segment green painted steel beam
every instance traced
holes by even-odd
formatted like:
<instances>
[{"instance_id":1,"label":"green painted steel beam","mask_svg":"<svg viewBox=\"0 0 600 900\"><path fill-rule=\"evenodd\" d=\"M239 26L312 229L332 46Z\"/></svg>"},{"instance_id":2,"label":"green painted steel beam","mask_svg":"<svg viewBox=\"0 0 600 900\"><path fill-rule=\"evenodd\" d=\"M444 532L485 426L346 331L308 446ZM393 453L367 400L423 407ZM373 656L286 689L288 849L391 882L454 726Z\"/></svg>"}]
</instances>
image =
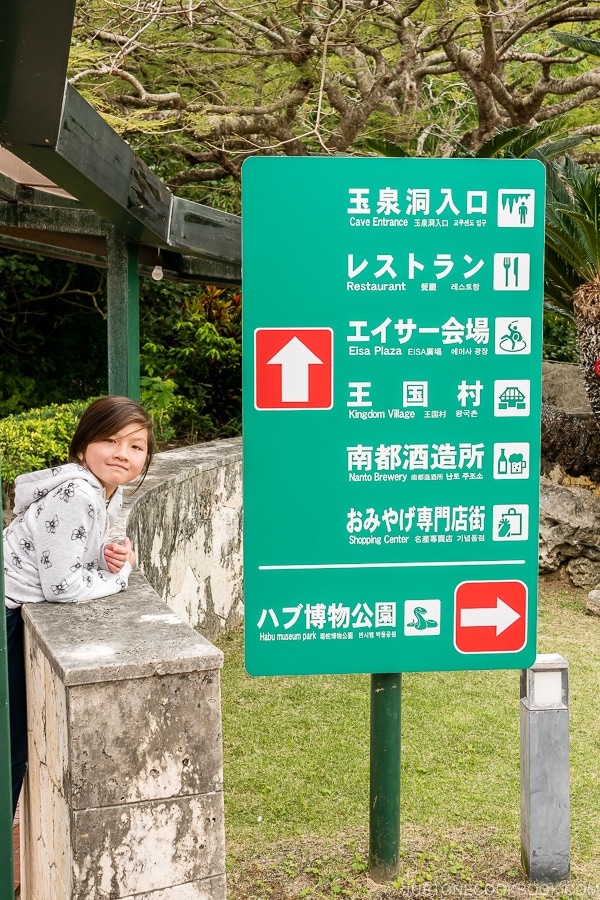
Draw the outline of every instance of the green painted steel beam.
<instances>
[{"instance_id":1,"label":"green painted steel beam","mask_svg":"<svg viewBox=\"0 0 600 900\"><path fill-rule=\"evenodd\" d=\"M124 235L112 229L107 236L108 365L109 394L114 395L127 396L139 403L140 397L139 330L139 287L137 246Z\"/></svg>"},{"instance_id":2,"label":"green painted steel beam","mask_svg":"<svg viewBox=\"0 0 600 900\"><path fill-rule=\"evenodd\" d=\"M63 83L64 95L58 132L53 143L42 143L40 134L37 141L23 143L17 130L11 135L5 134L3 142L12 153L27 163L134 240L167 243L172 200L172 195L155 174L138 159L131 148L78 92L67 83Z\"/></svg>"},{"instance_id":3,"label":"green painted steel beam","mask_svg":"<svg viewBox=\"0 0 600 900\"><path fill-rule=\"evenodd\" d=\"M13 0L2 4L2 26L0 30L0 144L12 139L23 145L34 144L54 146L58 134L75 8L75 0L56 0L50 4L45 0Z\"/></svg>"},{"instance_id":4,"label":"green painted steel beam","mask_svg":"<svg viewBox=\"0 0 600 900\"><path fill-rule=\"evenodd\" d=\"M234 266L241 266L241 218L182 198L174 197L173 212L169 240L170 246L188 253L192 247L196 254L215 261L222 261Z\"/></svg>"},{"instance_id":5,"label":"green painted steel beam","mask_svg":"<svg viewBox=\"0 0 600 900\"><path fill-rule=\"evenodd\" d=\"M4 143L11 152L34 168L138 243L154 244L158 248L172 248L193 255L198 255L232 264L239 264L241 260L241 222L240 217L175 197L148 166L139 159L128 145L75 89L66 83L60 127L54 144L38 143L22 144L16 135L4 135Z\"/></svg>"},{"instance_id":6,"label":"green painted steel beam","mask_svg":"<svg viewBox=\"0 0 600 900\"><path fill-rule=\"evenodd\" d=\"M401 674L373 674L371 679L370 764L370 820L369 867L372 880L379 883L392 880L399 873L400 853L400 800L401 758Z\"/></svg>"},{"instance_id":7,"label":"green painted steel beam","mask_svg":"<svg viewBox=\"0 0 600 900\"><path fill-rule=\"evenodd\" d=\"M106 232L106 225L98 215L90 210L78 207L35 204L23 202L12 202L0 201L0 229L4 226L55 232L77 235L87 235L104 236Z\"/></svg>"},{"instance_id":8,"label":"green painted steel beam","mask_svg":"<svg viewBox=\"0 0 600 900\"><path fill-rule=\"evenodd\" d=\"M241 265L241 221L239 217L176 197L87 101L65 80L75 5L75 0L58 0L50 5L44 0L18 0L4 9L0 42L0 142L16 156L135 242L208 261L207 270L215 271L219 283L239 283L238 273ZM39 191L12 185L0 175L0 197L10 201L35 200ZM179 268L197 280L198 267L187 263ZM60 208L60 200L53 198L47 204ZM74 201L63 201L66 207Z\"/></svg>"},{"instance_id":9,"label":"green painted steel beam","mask_svg":"<svg viewBox=\"0 0 600 900\"><path fill-rule=\"evenodd\" d=\"M107 225L95 212L75 206L44 206L41 202L33 203L0 201L0 246L23 252L30 252L102 268L106 268L106 241ZM207 256L187 255L170 248L160 253L165 281L230 286L239 286L241 281L241 264ZM149 277L157 259L157 245L141 244L139 248L139 276ZM207 235L202 241L202 245L210 253L210 239ZM221 226L232 241L231 233L226 222Z\"/></svg>"},{"instance_id":10,"label":"green painted steel beam","mask_svg":"<svg viewBox=\"0 0 600 900\"><path fill-rule=\"evenodd\" d=\"M0 900L14 900L13 877L12 879L13 865L12 800L11 777L10 742L8 699L8 676L6 627L2 544L0 542L0 605L2 611L0 617L0 858L2 865L0 876Z\"/></svg>"}]
</instances>

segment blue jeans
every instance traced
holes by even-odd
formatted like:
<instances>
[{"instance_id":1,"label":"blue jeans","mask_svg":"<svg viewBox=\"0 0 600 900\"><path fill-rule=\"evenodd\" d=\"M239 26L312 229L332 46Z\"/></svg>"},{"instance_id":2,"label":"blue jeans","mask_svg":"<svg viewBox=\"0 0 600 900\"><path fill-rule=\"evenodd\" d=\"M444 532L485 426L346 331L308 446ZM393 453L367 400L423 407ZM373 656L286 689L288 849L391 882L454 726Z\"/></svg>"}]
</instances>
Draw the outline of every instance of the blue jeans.
<instances>
[{"instance_id":1,"label":"blue jeans","mask_svg":"<svg viewBox=\"0 0 600 900\"><path fill-rule=\"evenodd\" d=\"M23 624L20 607L16 609L6 608L7 652L8 662L9 696L9 707L12 777L13 818L15 813L23 781L27 770L28 760L27 733L27 717L23 633Z\"/></svg>"}]
</instances>

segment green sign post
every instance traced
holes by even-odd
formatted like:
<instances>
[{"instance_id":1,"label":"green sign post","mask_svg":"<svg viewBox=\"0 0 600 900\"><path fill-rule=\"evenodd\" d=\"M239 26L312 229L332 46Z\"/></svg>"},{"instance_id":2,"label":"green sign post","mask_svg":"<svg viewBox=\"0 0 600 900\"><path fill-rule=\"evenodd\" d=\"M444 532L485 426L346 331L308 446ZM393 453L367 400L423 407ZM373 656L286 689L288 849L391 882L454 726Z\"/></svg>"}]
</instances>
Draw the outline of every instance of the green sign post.
<instances>
[{"instance_id":1,"label":"green sign post","mask_svg":"<svg viewBox=\"0 0 600 900\"><path fill-rule=\"evenodd\" d=\"M376 882L392 879L399 866L401 672L529 667L536 655L544 212L544 169L536 161L253 158L243 168L244 414L244 547L246 668L254 675L371 672L370 871Z\"/></svg>"},{"instance_id":2,"label":"green sign post","mask_svg":"<svg viewBox=\"0 0 600 900\"><path fill-rule=\"evenodd\" d=\"M4 608L3 548L0 543L0 605L2 612L0 616L0 763L1 767L0 778L0 857L2 864L0 882L0 900L11 900L14 896L13 861L12 803L8 692L6 622Z\"/></svg>"},{"instance_id":3,"label":"green sign post","mask_svg":"<svg viewBox=\"0 0 600 900\"><path fill-rule=\"evenodd\" d=\"M535 659L538 535L542 315L544 168L536 161L255 158L244 164L243 176L244 372L244 454L246 665L253 675L526 668Z\"/></svg>"}]
</instances>

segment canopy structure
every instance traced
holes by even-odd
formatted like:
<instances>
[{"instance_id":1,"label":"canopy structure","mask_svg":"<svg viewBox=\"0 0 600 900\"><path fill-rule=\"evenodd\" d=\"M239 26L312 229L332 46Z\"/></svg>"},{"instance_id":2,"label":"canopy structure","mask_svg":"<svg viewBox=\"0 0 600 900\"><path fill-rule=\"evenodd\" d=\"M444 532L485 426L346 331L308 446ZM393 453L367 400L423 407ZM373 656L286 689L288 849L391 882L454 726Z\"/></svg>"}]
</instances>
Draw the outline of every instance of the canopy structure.
<instances>
[{"instance_id":1,"label":"canopy structure","mask_svg":"<svg viewBox=\"0 0 600 900\"><path fill-rule=\"evenodd\" d=\"M8 149L7 141L0 149L0 246L101 267L107 266L107 235L118 225L78 199L44 175L42 171L28 164ZM148 234L142 239L131 237L137 246L138 266L140 275L149 275L158 262L168 280L228 285L239 285L241 278L240 251L240 218L166 193L173 207L172 218L177 227L183 229L183 236Z\"/></svg>"},{"instance_id":2,"label":"canopy structure","mask_svg":"<svg viewBox=\"0 0 600 900\"><path fill-rule=\"evenodd\" d=\"M106 267L108 306L108 368L110 393L139 397L139 274L148 275L159 264L166 279L237 286L241 279L241 218L175 196L65 78L76 1L18 0L4 9L0 47L0 246Z\"/></svg>"},{"instance_id":3,"label":"canopy structure","mask_svg":"<svg viewBox=\"0 0 600 900\"><path fill-rule=\"evenodd\" d=\"M140 273L153 269L158 257L167 279L237 285L241 279L240 218L175 196L80 94L65 80L76 0L49 4L43 0L19 0L4 11L0 50L0 146L0 238L0 244L99 265L106 264L108 230L115 229L136 246Z\"/></svg>"}]
</instances>

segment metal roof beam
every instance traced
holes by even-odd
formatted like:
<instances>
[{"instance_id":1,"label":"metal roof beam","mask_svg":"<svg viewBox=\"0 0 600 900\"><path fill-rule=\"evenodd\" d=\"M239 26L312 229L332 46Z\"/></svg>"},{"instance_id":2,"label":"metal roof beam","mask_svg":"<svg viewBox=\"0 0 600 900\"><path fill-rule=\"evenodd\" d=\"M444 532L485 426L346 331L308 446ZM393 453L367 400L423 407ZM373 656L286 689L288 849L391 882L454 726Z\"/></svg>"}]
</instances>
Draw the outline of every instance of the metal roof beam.
<instances>
[{"instance_id":1,"label":"metal roof beam","mask_svg":"<svg viewBox=\"0 0 600 900\"><path fill-rule=\"evenodd\" d=\"M31 252L102 268L106 268L106 234L110 226L91 210L74 207L58 207L0 201L0 246L19 251ZM171 247L161 250L160 259L166 281L238 286L241 280L241 267L239 263L217 258L189 255ZM156 244L139 244L138 258L141 276L149 276L158 260Z\"/></svg>"},{"instance_id":2,"label":"metal roof beam","mask_svg":"<svg viewBox=\"0 0 600 900\"><path fill-rule=\"evenodd\" d=\"M241 221L239 217L176 197L95 110L65 79L75 4L74 0L20 0L3 11L3 33L0 39L0 141L14 154L133 240L166 249L171 248L223 264L232 271L241 263ZM6 182L0 179L0 198L17 199Z\"/></svg>"}]
</instances>

